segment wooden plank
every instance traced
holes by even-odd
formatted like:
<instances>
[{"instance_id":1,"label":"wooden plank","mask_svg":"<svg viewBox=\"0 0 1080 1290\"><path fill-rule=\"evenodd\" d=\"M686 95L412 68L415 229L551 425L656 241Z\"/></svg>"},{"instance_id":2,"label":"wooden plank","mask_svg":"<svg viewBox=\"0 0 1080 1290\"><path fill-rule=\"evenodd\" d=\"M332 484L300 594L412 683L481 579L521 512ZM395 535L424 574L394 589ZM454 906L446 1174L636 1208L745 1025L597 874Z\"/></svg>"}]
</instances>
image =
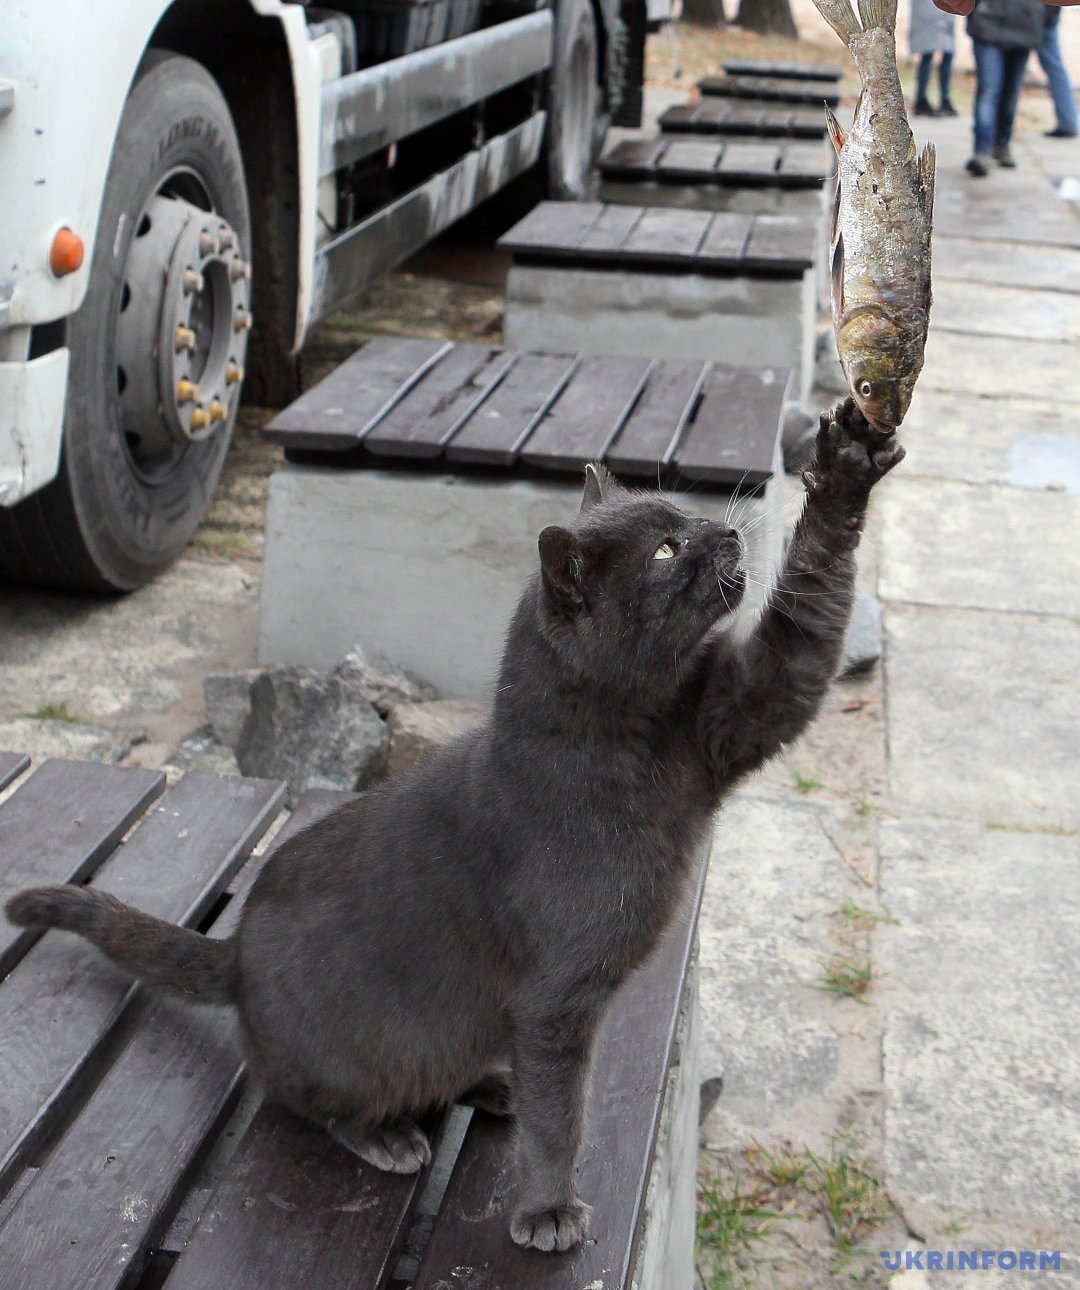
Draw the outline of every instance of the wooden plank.
<instances>
[{"instance_id":1,"label":"wooden plank","mask_svg":"<svg viewBox=\"0 0 1080 1290\"><path fill-rule=\"evenodd\" d=\"M698 84L703 95L724 97L755 98L771 101L808 104L825 102L834 108L839 102L839 91L837 86L817 81L797 81L785 78L738 76L708 76Z\"/></svg>"},{"instance_id":2,"label":"wooden plank","mask_svg":"<svg viewBox=\"0 0 1080 1290\"><path fill-rule=\"evenodd\" d=\"M669 144L663 156L657 163L657 170L662 175L669 178L674 173L710 174L715 170L722 151L722 146L711 142L689 141L678 140Z\"/></svg>"},{"instance_id":3,"label":"wooden plank","mask_svg":"<svg viewBox=\"0 0 1080 1290\"><path fill-rule=\"evenodd\" d=\"M701 361L660 360L651 372L645 388L626 421L618 437L606 455L606 464L618 474L640 475L656 479L670 460L676 445L691 415L709 370L709 365Z\"/></svg>"},{"instance_id":4,"label":"wooden plank","mask_svg":"<svg viewBox=\"0 0 1080 1290\"><path fill-rule=\"evenodd\" d=\"M393 1270L397 1251L407 1232L405 1228L426 1176L386 1174L363 1162L322 1129L275 1106L262 1105L211 1198L190 1241L168 1279L169 1290L265 1290L269 1287L331 1287L335 1290L383 1290Z\"/></svg>"},{"instance_id":5,"label":"wooden plank","mask_svg":"<svg viewBox=\"0 0 1080 1290\"><path fill-rule=\"evenodd\" d=\"M658 124L662 132L669 132L678 133L693 132L695 119L700 109L698 104L675 105L667 109L658 119Z\"/></svg>"},{"instance_id":6,"label":"wooden plank","mask_svg":"<svg viewBox=\"0 0 1080 1290\"><path fill-rule=\"evenodd\" d=\"M764 133L763 127L767 119L767 113L763 105L746 105L736 102L736 104L728 109L723 125L723 134L755 134Z\"/></svg>"},{"instance_id":7,"label":"wooden plank","mask_svg":"<svg viewBox=\"0 0 1080 1290\"><path fill-rule=\"evenodd\" d=\"M446 455L450 462L511 466L517 460L517 446L524 441L567 383L578 362L574 356L524 352L495 391L480 407L447 446Z\"/></svg>"},{"instance_id":8,"label":"wooden plank","mask_svg":"<svg viewBox=\"0 0 1080 1290\"><path fill-rule=\"evenodd\" d=\"M618 205L606 205L598 219L578 244L577 249L581 254L616 253L621 250L642 216L643 207Z\"/></svg>"},{"instance_id":9,"label":"wooden plank","mask_svg":"<svg viewBox=\"0 0 1080 1290\"><path fill-rule=\"evenodd\" d=\"M207 1143L221 1127L238 1091L241 1068L234 1046L235 1023L231 1009L192 1008L171 1000L145 1001L133 1008L139 1023L129 1041L54 1150L8 1212L0 1230L0 1285L48 1290L111 1290L134 1283L146 1256L167 1223L181 1189ZM233 933L239 903L236 899L208 934L216 938ZM275 844L309 821L304 800ZM327 809L320 802L314 818Z\"/></svg>"},{"instance_id":10,"label":"wooden plank","mask_svg":"<svg viewBox=\"0 0 1080 1290\"><path fill-rule=\"evenodd\" d=\"M730 59L723 63L724 70L731 76L747 76L802 80L839 81L843 70L839 65L748 59Z\"/></svg>"},{"instance_id":11,"label":"wooden plank","mask_svg":"<svg viewBox=\"0 0 1080 1290\"><path fill-rule=\"evenodd\" d=\"M599 202L570 202L544 201L539 204L522 219L498 239L498 246L514 250L536 249L554 246L576 245L589 230L604 208Z\"/></svg>"},{"instance_id":12,"label":"wooden plank","mask_svg":"<svg viewBox=\"0 0 1080 1290\"><path fill-rule=\"evenodd\" d=\"M381 422L364 440L366 450L378 456L432 458L440 455L443 446L503 377L514 361L515 355L500 348L459 343Z\"/></svg>"},{"instance_id":13,"label":"wooden plank","mask_svg":"<svg viewBox=\"0 0 1080 1290\"><path fill-rule=\"evenodd\" d=\"M20 888L41 883L82 881L96 869L150 802L159 797L165 786L165 777L157 771L50 760L37 769L0 807L0 907ZM0 976L5 974L38 937L38 933L18 929L0 918Z\"/></svg>"},{"instance_id":14,"label":"wooden plank","mask_svg":"<svg viewBox=\"0 0 1080 1290\"><path fill-rule=\"evenodd\" d=\"M269 439L290 448L317 451L346 451L355 447L381 418L451 350L447 341L378 336L276 416L262 432Z\"/></svg>"},{"instance_id":15,"label":"wooden plank","mask_svg":"<svg viewBox=\"0 0 1080 1290\"><path fill-rule=\"evenodd\" d=\"M718 166L718 172L728 179L741 178L769 180L774 176L780 156L780 146L771 142L749 143L739 141L728 143Z\"/></svg>"},{"instance_id":16,"label":"wooden plank","mask_svg":"<svg viewBox=\"0 0 1080 1290\"><path fill-rule=\"evenodd\" d=\"M578 472L590 461L601 460L637 399L650 368L650 360L644 358L589 356L582 360L571 380L520 450L521 461L552 470Z\"/></svg>"},{"instance_id":17,"label":"wooden plank","mask_svg":"<svg viewBox=\"0 0 1080 1290\"><path fill-rule=\"evenodd\" d=\"M471 1290L563 1290L592 1286L625 1290L632 1277L654 1145L662 1111L665 1084L693 940L705 863L700 864L691 916L671 929L652 958L621 988L598 1036L579 1173L580 1194L593 1206L589 1237L582 1247L556 1257L519 1249L510 1241L509 1224L517 1193L512 1164L513 1127L484 1115L474 1116L452 1174L433 1233L411 1290L447 1290L460 1284Z\"/></svg>"},{"instance_id":18,"label":"wooden plank","mask_svg":"<svg viewBox=\"0 0 1080 1290\"><path fill-rule=\"evenodd\" d=\"M791 115L791 132L795 137L824 138L826 133L826 123L823 111L808 108L796 108Z\"/></svg>"},{"instance_id":19,"label":"wooden plank","mask_svg":"<svg viewBox=\"0 0 1080 1290\"><path fill-rule=\"evenodd\" d=\"M718 265L728 264L737 265L741 264L755 217L737 212L716 212L704 239L699 247L697 259L704 265L711 263Z\"/></svg>"},{"instance_id":20,"label":"wooden plank","mask_svg":"<svg viewBox=\"0 0 1080 1290\"><path fill-rule=\"evenodd\" d=\"M817 230L812 220L789 215L760 215L755 217L752 230L744 252L744 261L748 269L764 269L788 272L801 272L812 268L817 247Z\"/></svg>"},{"instance_id":21,"label":"wooden plank","mask_svg":"<svg viewBox=\"0 0 1080 1290\"><path fill-rule=\"evenodd\" d=\"M620 143L600 160L599 167L601 174L614 176L653 177L656 164L669 145L667 140L660 138L647 140L626 140Z\"/></svg>"},{"instance_id":22,"label":"wooden plank","mask_svg":"<svg viewBox=\"0 0 1080 1290\"><path fill-rule=\"evenodd\" d=\"M773 475L774 458L785 396L790 375L785 369L755 369L717 366L713 369L694 418L675 451L674 463L683 479L736 485L741 481L751 488L766 481Z\"/></svg>"},{"instance_id":23,"label":"wooden plank","mask_svg":"<svg viewBox=\"0 0 1080 1290\"><path fill-rule=\"evenodd\" d=\"M781 175L805 176L821 181L834 171L835 154L832 148L823 143L808 143L796 142L785 145L779 168Z\"/></svg>"},{"instance_id":24,"label":"wooden plank","mask_svg":"<svg viewBox=\"0 0 1080 1290\"><path fill-rule=\"evenodd\" d=\"M695 259L709 229L713 212L660 207L646 208L641 218L623 244L623 255L647 258L657 263L679 262Z\"/></svg>"},{"instance_id":25,"label":"wooden plank","mask_svg":"<svg viewBox=\"0 0 1080 1290\"><path fill-rule=\"evenodd\" d=\"M0 1103L0 1193L15 1174L35 1144L52 1129L85 1079L93 1077L95 1060L136 998L137 987L82 940L55 932L46 935L0 985L0 1086L6 1091ZM157 917L192 927L201 921L278 812L284 798L284 786L276 781L221 777L194 773L185 775L96 874L91 884Z\"/></svg>"},{"instance_id":26,"label":"wooden plank","mask_svg":"<svg viewBox=\"0 0 1080 1290\"><path fill-rule=\"evenodd\" d=\"M30 758L24 754L0 751L0 790L6 787L27 769L30 763Z\"/></svg>"}]
</instances>

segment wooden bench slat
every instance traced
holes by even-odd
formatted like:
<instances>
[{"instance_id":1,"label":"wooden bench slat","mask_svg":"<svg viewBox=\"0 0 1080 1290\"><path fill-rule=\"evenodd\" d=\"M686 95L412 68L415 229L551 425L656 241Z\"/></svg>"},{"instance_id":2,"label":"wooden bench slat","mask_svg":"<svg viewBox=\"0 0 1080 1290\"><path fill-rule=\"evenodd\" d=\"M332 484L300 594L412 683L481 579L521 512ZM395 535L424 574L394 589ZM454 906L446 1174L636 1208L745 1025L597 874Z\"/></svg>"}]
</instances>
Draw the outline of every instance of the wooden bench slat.
<instances>
[{"instance_id":1,"label":"wooden bench slat","mask_svg":"<svg viewBox=\"0 0 1080 1290\"><path fill-rule=\"evenodd\" d=\"M691 260L696 257L709 229L713 212L699 210L685 210L661 207L646 207L630 235L626 239L621 249L627 255L647 254L649 259L658 262Z\"/></svg>"},{"instance_id":2,"label":"wooden bench slat","mask_svg":"<svg viewBox=\"0 0 1080 1290\"><path fill-rule=\"evenodd\" d=\"M37 769L0 807L0 906L21 887L52 882L79 882L88 876L118 843L131 824L165 788L165 776L156 771L50 760ZM38 937L38 933L21 930L0 918L0 977L6 972Z\"/></svg>"},{"instance_id":3,"label":"wooden bench slat","mask_svg":"<svg viewBox=\"0 0 1080 1290\"><path fill-rule=\"evenodd\" d=\"M603 210L602 204L595 202L573 202L565 203L544 201L540 203L514 226L513 232L516 243L522 247L544 247L550 244L553 237L557 237L560 242L570 238L576 242L586 235Z\"/></svg>"},{"instance_id":4,"label":"wooden bench slat","mask_svg":"<svg viewBox=\"0 0 1080 1290\"><path fill-rule=\"evenodd\" d=\"M723 145L711 142L678 140L668 144L662 156L657 159L656 166L659 173L669 176L674 173L691 172L700 172L709 173L715 170L723 152Z\"/></svg>"},{"instance_id":5,"label":"wooden bench slat","mask_svg":"<svg viewBox=\"0 0 1080 1290\"><path fill-rule=\"evenodd\" d=\"M82 940L55 932L46 934L0 985L0 1085L5 1091L0 1103L0 1194L39 1139L51 1130L98 1053L135 998L136 987ZM157 917L188 926L197 925L275 817L283 801L285 787L276 781L235 779L193 773L185 776L93 877L92 886L116 896Z\"/></svg>"},{"instance_id":6,"label":"wooden bench slat","mask_svg":"<svg viewBox=\"0 0 1080 1290\"><path fill-rule=\"evenodd\" d=\"M780 268L803 269L813 264L817 240L817 233L812 223L794 216L780 215L760 215L755 218L744 252L744 258L748 268Z\"/></svg>"},{"instance_id":7,"label":"wooden bench slat","mask_svg":"<svg viewBox=\"0 0 1080 1290\"><path fill-rule=\"evenodd\" d=\"M642 217L643 208L624 205L605 205L596 221L586 234L578 243L577 249L582 252L616 252L622 248Z\"/></svg>"},{"instance_id":8,"label":"wooden bench slat","mask_svg":"<svg viewBox=\"0 0 1080 1290\"><path fill-rule=\"evenodd\" d=\"M764 426L779 424L790 374L784 369L754 370L716 365L713 370L694 418L676 449L674 461L684 479L755 487L773 475L776 436L764 432Z\"/></svg>"},{"instance_id":9,"label":"wooden bench slat","mask_svg":"<svg viewBox=\"0 0 1080 1290\"><path fill-rule=\"evenodd\" d=\"M686 104L669 107L659 118L659 124L662 132L692 132L700 109L698 104Z\"/></svg>"},{"instance_id":10,"label":"wooden bench slat","mask_svg":"<svg viewBox=\"0 0 1080 1290\"><path fill-rule=\"evenodd\" d=\"M492 394L474 413L446 448L447 461L455 462L512 466L516 460L518 444L526 438L559 394L575 369L578 360L574 356L531 353L524 353Z\"/></svg>"},{"instance_id":11,"label":"wooden bench slat","mask_svg":"<svg viewBox=\"0 0 1080 1290\"><path fill-rule=\"evenodd\" d=\"M601 459L636 401L650 369L651 360L631 357L587 356L581 362L567 386L520 449L520 458L528 464L554 470L579 472L584 462Z\"/></svg>"},{"instance_id":12,"label":"wooden bench slat","mask_svg":"<svg viewBox=\"0 0 1080 1290\"><path fill-rule=\"evenodd\" d=\"M516 355L501 348L459 343L382 421L364 440L366 450L380 456L431 458L439 456L445 444L498 384L515 361Z\"/></svg>"},{"instance_id":13,"label":"wooden bench slat","mask_svg":"<svg viewBox=\"0 0 1080 1290\"><path fill-rule=\"evenodd\" d=\"M184 1181L207 1143L219 1130L238 1091L241 1069L235 1046L235 1022L231 1009L199 1008L166 999L144 1000L133 1007L138 1023L126 1046L5 1218L0 1231L0 1286L32 1285L37 1290L113 1290L137 1276L138 1269L167 1222ZM305 796L267 854L348 794L326 794L309 804ZM208 934L216 939L233 933L242 898L237 896ZM260 865L248 866L253 876Z\"/></svg>"},{"instance_id":14,"label":"wooden bench slat","mask_svg":"<svg viewBox=\"0 0 1080 1290\"><path fill-rule=\"evenodd\" d=\"M839 89L837 85L811 80L798 80L782 77L730 76L706 76L698 83L702 95L722 97L754 98L770 101L808 104L825 102L834 108L839 102Z\"/></svg>"},{"instance_id":15,"label":"wooden bench slat","mask_svg":"<svg viewBox=\"0 0 1080 1290\"><path fill-rule=\"evenodd\" d=\"M823 144L805 143L788 143L784 149L780 165L781 173L786 175L807 176L820 179L832 174L834 153L831 148L826 148Z\"/></svg>"},{"instance_id":16,"label":"wooden bench slat","mask_svg":"<svg viewBox=\"0 0 1080 1290\"><path fill-rule=\"evenodd\" d=\"M296 431L302 431L307 446L316 451L345 451L355 447L389 410L451 350L450 342L417 338L377 337L363 346L344 363L277 415L262 432L272 441L289 444Z\"/></svg>"},{"instance_id":17,"label":"wooden bench slat","mask_svg":"<svg viewBox=\"0 0 1080 1290\"><path fill-rule=\"evenodd\" d=\"M602 174L635 176L652 175L658 159L662 157L669 144L664 138L650 140L626 140L618 144L600 160L600 169Z\"/></svg>"},{"instance_id":18,"label":"wooden bench slat","mask_svg":"<svg viewBox=\"0 0 1080 1290\"><path fill-rule=\"evenodd\" d=\"M30 763L30 758L24 754L0 751L0 789L6 788L11 782L25 771Z\"/></svg>"},{"instance_id":19,"label":"wooden bench slat","mask_svg":"<svg viewBox=\"0 0 1080 1290\"><path fill-rule=\"evenodd\" d=\"M656 477L661 466L667 464L691 414L710 367L703 361L661 360L653 370L643 392L606 457L606 464L617 473Z\"/></svg>"},{"instance_id":20,"label":"wooden bench slat","mask_svg":"<svg viewBox=\"0 0 1080 1290\"><path fill-rule=\"evenodd\" d=\"M820 64L751 59L730 59L723 63L724 70L731 76L765 77L779 79L838 81L844 72L841 66L832 64Z\"/></svg>"},{"instance_id":21,"label":"wooden bench slat","mask_svg":"<svg viewBox=\"0 0 1080 1290\"><path fill-rule=\"evenodd\" d=\"M169 1290L206 1290L210 1287L251 1290L308 1285L314 1290L382 1290L389 1278L424 1175L392 1175L378 1171L331 1138L326 1131L275 1106L262 1105L206 1207L199 1224L168 1279Z\"/></svg>"},{"instance_id":22,"label":"wooden bench slat","mask_svg":"<svg viewBox=\"0 0 1080 1290\"><path fill-rule=\"evenodd\" d=\"M563 1290L567 1287L603 1286L605 1290L624 1290L630 1284L637 1253L636 1233L640 1224L688 963L691 955L705 869L704 859L697 870L692 917L671 929L651 959L629 979L615 999L597 1040L579 1177L580 1192L593 1206L589 1238L581 1248L553 1258L513 1246L508 1227L516 1199L511 1128L485 1115L474 1116L452 1174L433 1233L411 1290L445 1290L458 1284L454 1269L468 1269L467 1290Z\"/></svg>"},{"instance_id":23,"label":"wooden bench slat","mask_svg":"<svg viewBox=\"0 0 1080 1290\"><path fill-rule=\"evenodd\" d=\"M720 161L718 169L721 174L730 177L735 175L756 178L760 176L770 176L776 172L780 156L780 146L774 143L748 143L740 141L728 144Z\"/></svg>"},{"instance_id":24,"label":"wooden bench slat","mask_svg":"<svg viewBox=\"0 0 1080 1290\"><path fill-rule=\"evenodd\" d=\"M756 217L736 212L716 212L698 252L699 258L742 262L746 246Z\"/></svg>"}]
</instances>

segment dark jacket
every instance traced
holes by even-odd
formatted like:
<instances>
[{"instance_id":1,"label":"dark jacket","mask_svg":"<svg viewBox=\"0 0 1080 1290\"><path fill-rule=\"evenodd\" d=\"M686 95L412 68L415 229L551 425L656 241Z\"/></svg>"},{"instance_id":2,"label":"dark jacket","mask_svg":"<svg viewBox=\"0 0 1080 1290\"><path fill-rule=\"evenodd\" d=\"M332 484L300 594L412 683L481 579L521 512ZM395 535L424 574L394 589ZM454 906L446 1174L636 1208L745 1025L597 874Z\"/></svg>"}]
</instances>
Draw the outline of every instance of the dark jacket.
<instances>
[{"instance_id":1,"label":"dark jacket","mask_svg":"<svg viewBox=\"0 0 1080 1290\"><path fill-rule=\"evenodd\" d=\"M1033 49L1041 43L1044 27L1044 6L1041 0L977 0L976 7L967 19L967 32L973 40L986 42L1008 49Z\"/></svg>"}]
</instances>

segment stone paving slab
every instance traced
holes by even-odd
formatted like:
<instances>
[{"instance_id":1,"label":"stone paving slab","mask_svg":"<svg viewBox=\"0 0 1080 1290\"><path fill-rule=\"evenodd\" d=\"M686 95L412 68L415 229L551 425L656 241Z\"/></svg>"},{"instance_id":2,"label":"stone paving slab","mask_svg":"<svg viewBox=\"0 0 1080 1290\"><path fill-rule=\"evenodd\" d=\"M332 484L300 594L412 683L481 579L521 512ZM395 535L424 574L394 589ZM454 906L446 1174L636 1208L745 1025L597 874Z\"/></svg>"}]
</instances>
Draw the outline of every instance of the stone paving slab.
<instances>
[{"instance_id":1,"label":"stone paving slab","mask_svg":"<svg viewBox=\"0 0 1080 1290\"><path fill-rule=\"evenodd\" d=\"M891 605L885 611L890 803L895 811L1042 828L1080 827L1080 795L1077 791L1077 732L1080 728L1080 622L1063 618Z\"/></svg>"},{"instance_id":2,"label":"stone paving slab","mask_svg":"<svg viewBox=\"0 0 1080 1290\"><path fill-rule=\"evenodd\" d=\"M1021 340L995 336L970 336L937 329L932 323L926 349L925 366L919 382L923 389L995 398L1008 397L1048 398L1052 396L1068 403L1080 403L1080 383L1073 378L1076 367L1076 351L1073 347L1049 341Z\"/></svg>"},{"instance_id":3,"label":"stone paving slab","mask_svg":"<svg viewBox=\"0 0 1080 1290\"><path fill-rule=\"evenodd\" d=\"M950 279L1030 288L1051 293L1062 292L1080 292L1080 251L1065 247L1031 246L1023 243L988 240L975 242L959 237L947 237L935 230L933 245L933 271L935 294L935 319L938 294L941 284Z\"/></svg>"},{"instance_id":4,"label":"stone paving slab","mask_svg":"<svg viewBox=\"0 0 1080 1290\"><path fill-rule=\"evenodd\" d=\"M702 1015L707 1050L723 1055L724 1091L715 1113L735 1140L746 1141L749 1135L808 1136L808 1127L830 1117L828 1108L835 1104L839 1041L827 1014L831 998L809 985L820 974L825 915L841 903L846 893L845 869L818 824L813 807L740 795L725 806L716 830L700 923Z\"/></svg>"},{"instance_id":5,"label":"stone paving slab","mask_svg":"<svg viewBox=\"0 0 1080 1290\"><path fill-rule=\"evenodd\" d=\"M1080 957L1080 837L993 831L977 825L907 820L882 824L881 893L896 923L883 926L877 943L888 1015L884 1052L886 1170L891 1194L950 1213L992 1214L1002 1223L1022 1220L1014 1237L1029 1235L1032 1222L1044 1227L1044 1245L1052 1249L1054 1229L1075 1215L1080 1189L1080 1010L1064 1006Z\"/></svg>"},{"instance_id":6,"label":"stone paving slab","mask_svg":"<svg viewBox=\"0 0 1080 1290\"><path fill-rule=\"evenodd\" d=\"M877 499L882 521L879 593L886 600L1005 611L1080 616L1080 495L935 480L899 478ZM1048 534L1057 538L1050 556Z\"/></svg>"},{"instance_id":7,"label":"stone paving slab","mask_svg":"<svg viewBox=\"0 0 1080 1290\"><path fill-rule=\"evenodd\" d=\"M906 479L916 475L947 478L979 484L994 483L1041 490L1051 488L1080 493L1080 415L1068 405L1023 399L981 399L938 392L918 385L901 432L909 455L893 479Z\"/></svg>"},{"instance_id":8,"label":"stone paving slab","mask_svg":"<svg viewBox=\"0 0 1080 1290\"><path fill-rule=\"evenodd\" d=\"M977 282L943 279L935 274L932 313L933 327L975 335L1007 336L1019 339L1074 342L1080 338L1080 295L1061 291L1055 292Z\"/></svg>"}]
</instances>

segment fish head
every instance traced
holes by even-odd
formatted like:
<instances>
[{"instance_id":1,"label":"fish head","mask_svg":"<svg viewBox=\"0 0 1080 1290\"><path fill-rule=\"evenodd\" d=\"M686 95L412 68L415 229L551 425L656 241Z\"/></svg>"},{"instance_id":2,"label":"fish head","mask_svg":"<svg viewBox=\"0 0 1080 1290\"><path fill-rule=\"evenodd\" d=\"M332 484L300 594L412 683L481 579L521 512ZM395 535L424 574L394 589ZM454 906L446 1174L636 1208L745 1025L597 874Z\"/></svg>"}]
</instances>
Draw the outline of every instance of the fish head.
<instances>
[{"instance_id":1,"label":"fish head","mask_svg":"<svg viewBox=\"0 0 1080 1290\"><path fill-rule=\"evenodd\" d=\"M849 320L837 337L838 350L851 393L866 420L879 432L888 434L901 424L907 412L917 378L922 366L922 346L914 354L903 331L886 314L867 311Z\"/></svg>"}]
</instances>

